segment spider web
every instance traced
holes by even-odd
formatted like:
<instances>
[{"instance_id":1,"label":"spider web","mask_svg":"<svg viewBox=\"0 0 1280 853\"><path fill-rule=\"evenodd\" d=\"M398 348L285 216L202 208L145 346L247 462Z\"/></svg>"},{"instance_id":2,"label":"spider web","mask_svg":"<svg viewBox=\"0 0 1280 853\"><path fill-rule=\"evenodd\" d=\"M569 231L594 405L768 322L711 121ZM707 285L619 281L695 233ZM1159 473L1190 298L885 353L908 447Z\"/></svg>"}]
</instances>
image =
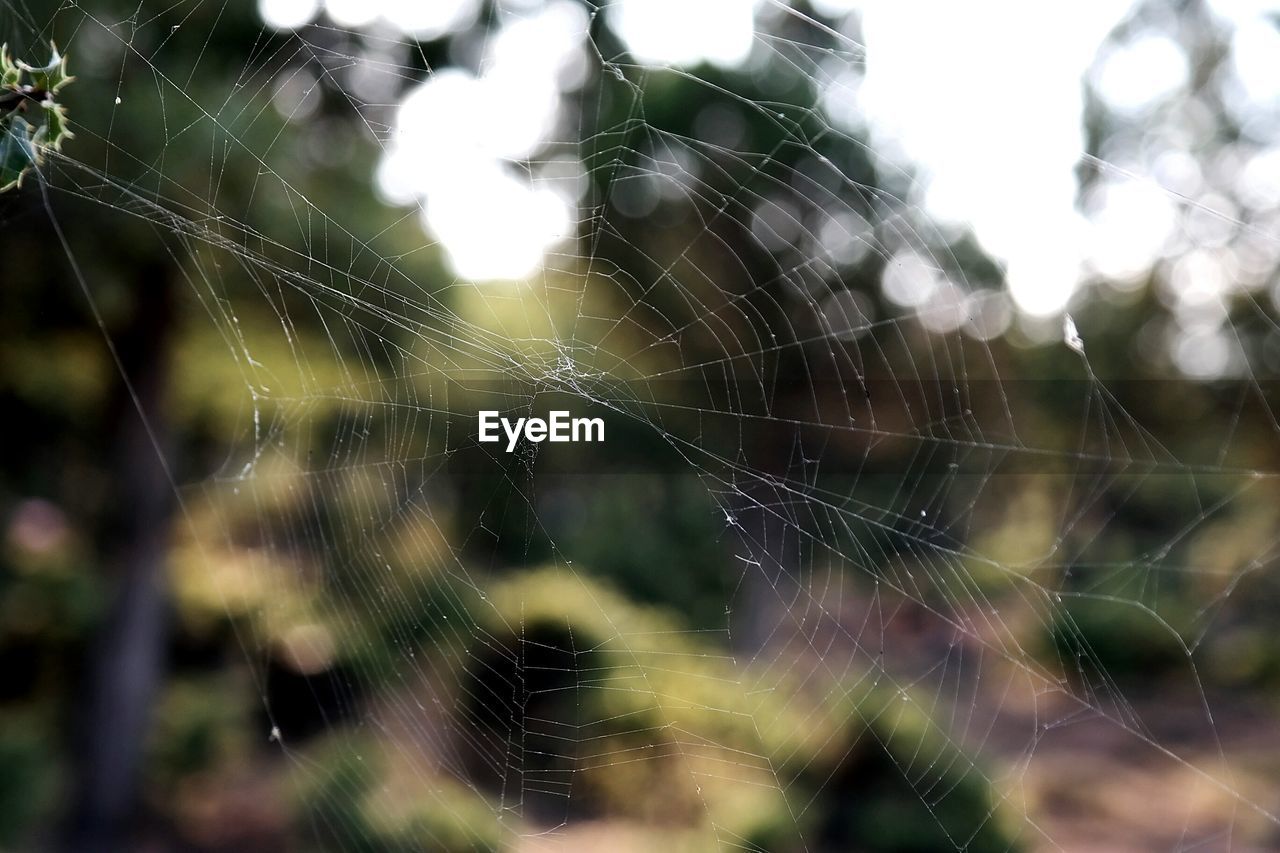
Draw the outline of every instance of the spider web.
<instances>
[{"instance_id":1,"label":"spider web","mask_svg":"<svg viewBox=\"0 0 1280 853\"><path fill-rule=\"evenodd\" d=\"M238 782L268 795L307 849L840 849L1263 848L1279 837L1273 712L1248 667L1265 643L1276 547L1273 391L1254 340L1275 340L1274 311L1243 269L1199 304L1228 350L1211 383L1188 380L1175 357L1120 345L1108 320L1134 304L1089 293L1063 319L1022 315L1003 285L1004 272L964 227L936 223L924 203L926 183L841 101L869 63L855 19L772 4L756 8L749 62L641 61L613 28L624 8L502 3L453 20L419 9L416 34L380 19L339 25L350 4L276 28L212 0L131 7L5 4L12 42L35 48L55 35L81 80L68 93L77 138L37 176L52 226L104 333L120 286L71 211L89 210L167 260L185 304L169 408L143 414L187 436L171 474L179 505L170 564L182 632L236 648L255 741ZM521 143L500 140L526 104L492 99L477 131L434 110L486 94L503 34L553 13L569 23L548 70L556 86L540 131ZM606 419L602 445L488 445L475 441L478 410L525 417L560 407ZM1274 260L1273 221L1163 190L1158 195L1235 236L1188 230L1180 260L1245 242ZM1106 153L1080 152L1096 177L1144 177L1143 169ZM473 281L536 256L540 263L516 281Z\"/></svg>"}]
</instances>

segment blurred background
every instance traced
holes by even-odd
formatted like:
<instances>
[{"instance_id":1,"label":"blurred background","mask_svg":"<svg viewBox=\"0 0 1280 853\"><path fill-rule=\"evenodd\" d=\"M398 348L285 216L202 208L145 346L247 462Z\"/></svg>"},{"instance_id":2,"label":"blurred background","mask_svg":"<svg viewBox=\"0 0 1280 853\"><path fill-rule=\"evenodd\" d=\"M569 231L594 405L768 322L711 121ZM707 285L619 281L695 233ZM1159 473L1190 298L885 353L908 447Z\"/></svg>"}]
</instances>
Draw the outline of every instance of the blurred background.
<instances>
[{"instance_id":1,"label":"blurred background","mask_svg":"<svg viewBox=\"0 0 1280 853\"><path fill-rule=\"evenodd\" d=\"M837 0L229 0L2 0L0 38L19 59L42 65L56 41L77 79L58 93L76 135L0 203L0 850L20 851L1280 850L1280 481L1280 325L1280 6L1260 0L1090 3L1051 9L1005 1L864 4ZM474 441L479 409L526 417L555 407L606 419L604 444L523 445L512 455Z\"/></svg>"}]
</instances>

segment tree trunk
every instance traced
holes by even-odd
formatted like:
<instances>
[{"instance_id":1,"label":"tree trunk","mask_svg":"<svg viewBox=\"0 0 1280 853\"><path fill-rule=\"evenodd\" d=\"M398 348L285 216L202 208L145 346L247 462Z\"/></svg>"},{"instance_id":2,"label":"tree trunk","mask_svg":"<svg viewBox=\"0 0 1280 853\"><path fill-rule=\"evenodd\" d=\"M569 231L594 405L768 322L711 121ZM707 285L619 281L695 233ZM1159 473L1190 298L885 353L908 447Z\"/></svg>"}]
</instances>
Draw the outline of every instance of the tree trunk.
<instances>
[{"instance_id":1,"label":"tree trunk","mask_svg":"<svg viewBox=\"0 0 1280 853\"><path fill-rule=\"evenodd\" d=\"M170 270L152 267L141 277L138 302L129 326L114 338L122 374L103 434L115 432L111 460L111 491L100 543L112 602L87 653L83 700L78 715L75 787L66 824L63 848L78 853L105 853L134 848L131 836L136 830L139 777L151 707L162 677L168 616L165 571L175 494L164 462L171 442L163 411L175 297Z\"/></svg>"}]
</instances>

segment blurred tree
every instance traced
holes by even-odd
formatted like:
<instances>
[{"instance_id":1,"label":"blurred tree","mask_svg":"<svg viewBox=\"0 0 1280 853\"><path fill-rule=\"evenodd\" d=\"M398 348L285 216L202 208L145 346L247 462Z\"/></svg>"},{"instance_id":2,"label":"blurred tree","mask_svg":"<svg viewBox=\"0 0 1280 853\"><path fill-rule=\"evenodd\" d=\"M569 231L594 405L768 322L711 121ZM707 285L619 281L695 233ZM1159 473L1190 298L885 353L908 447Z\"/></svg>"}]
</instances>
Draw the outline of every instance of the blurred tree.
<instances>
[{"instance_id":1,"label":"blurred tree","mask_svg":"<svg viewBox=\"0 0 1280 853\"><path fill-rule=\"evenodd\" d=\"M1059 579L1025 565L1059 547L1066 594L1114 593L1176 615L1209 590L1191 580L1145 598L1143 554L1228 553L1236 540L1263 554L1265 488L1213 534L1174 540L1168 516L1194 517L1208 486L1143 494L1117 477L1096 504L1047 483L1055 471L1004 480L979 444L1006 428L1005 411L1030 412L1036 447L1069 462L1151 448L1122 414L1170 439L1162 452L1218 450L1185 414L1228 419L1239 403L1192 382L1102 399L1071 348L933 329L885 296L884 279L902 249L925 254L958 285L999 297L1002 272L968 234L934 230L920 211L913 175L878 159L867 133L841 130L823 118L821 84L833 54L856 69L847 39L792 14L768 17L769 43L745 68L662 69L634 65L602 14L591 19L596 62L560 118L586 174L582 242L550 263L544 286L471 299L424 240L417 220L379 202L369 180L396 102L424 76L475 63L476 48L501 22L490 5L474 27L425 41L321 23L294 33L265 31L251 7L188 2L60 7L53 20L21 23L24 56L44 33L70 36L82 82L66 92L79 137L1 201L0 391L11 417L0 496L27 528L56 527L29 500L39 496L93 547L42 576L21 546L8 549L0 591L7 603L51 599L58 626L2 634L0 660L83 653L83 689L36 680L10 702L80 717L74 806L65 819L68 849L125 849L146 832L214 849L217 828L182 826L182 777L240 773L215 761L228 727L255 725L249 743L307 751L294 830L263 820L269 849L290 833L340 849L495 849L503 838L492 799L529 793L527 819L542 824L600 814L644 821L669 812L674 831L705 839L707 814L765 849L844 849L1008 848L986 780L912 702L822 673L822 694L841 700L814 725L803 689L798 710L723 693L744 677L687 629L727 629L743 661L780 660L819 568L888 587L956 618L1039 600ZM587 388L630 414L614 447L583 449L578 470L602 471L623 442L649 463L666 453L702 478L646 484L549 476L529 465L432 467L445 438L423 421L439 404L428 374L471 368L563 392ZM1111 613L1066 607L1025 620L1046 630L1040 656L1068 674L1083 648L1114 652L1108 672L1177 659L1170 637L1129 649ZM1084 305L1091 369L1122 368L1162 303L1149 292L1117 308L1098 298ZM148 709L159 692L172 719L158 729L149 816L138 817L138 781ZM930 781L953 794L931 815L899 771L918 746L926 762L958 768ZM581 798L567 807L554 784L534 793L508 763L512 726L529 736L520 770L551 783L579 769ZM0 743L34 793L51 785L33 769L49 735L37 730ZM797 828L778 783L742 756L775 758L815 806ZM678 721L718 766L704 796L679 763ZM963 536L999 560L931 566L927 552ZM448 773L416 766L432 726L450 738ZM412 710L414 739L358 724L401 705ZM1242 436L1255 468L1274 462L1274 432L1255 428ZM0 790L0 832L21 839L22 798ZM8 176L31 166L36 133L11 121L25 141L7 149ZM639 666L615 645L629 631L663 637ZM591 760L595 734L610 751L657 750L655 762ZM199 703L190 694L239 690L267 719L251 721L240 701ZM626 684L638 667L658 688L580 692L593 679ZM446 398L454 411L507 390L491 387ZM531 570L558 556L573 560L576 576ZM981 477L951 478L962 448ZM234 678L249 648L257 680ZM166 657L185 679L162 689ZM874 721L882 713L907 727L900 737ZM358 82L373 73L384 85L366 98ZM778 723L763 734L744 722L765 715ZM1177 377L1168 364L1152 363L1150 376ZM568 751L561 732L586 725Z\"/></svg>"}]
</instances>

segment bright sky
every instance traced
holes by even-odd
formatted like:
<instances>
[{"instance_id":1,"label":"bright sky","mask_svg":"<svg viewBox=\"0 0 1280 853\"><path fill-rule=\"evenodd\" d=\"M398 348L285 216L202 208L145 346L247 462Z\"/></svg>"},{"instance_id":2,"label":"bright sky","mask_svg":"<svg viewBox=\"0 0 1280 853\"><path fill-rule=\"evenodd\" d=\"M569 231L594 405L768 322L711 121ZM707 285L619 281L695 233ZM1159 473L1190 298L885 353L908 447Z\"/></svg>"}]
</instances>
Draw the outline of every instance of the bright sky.
<instances>
[{"instance_id":1,"label":"bright sky","mask_svg":"<svg viewBox=\"0 0 1280 853\"><path fill-rule=\"evenodd\" d=\"M855 116L869 121L879 149L896 152L925 175L924 204L933 217L970 226L986 249L1007 264L1009 293L1024 314L1047 317L1062 311L1084 275L1098 273L1120 280L1139 274L1164 253L1179 224L1171 187L1186 164L1166 162L1166 175L1144 175L1140 164L1121 164L1134 174L1110 176L1086 202L1088 218L1076 212L1076 168L1082 152L1082 81L1093 66L1093 83L1115 109L1136 114L1187 84L1188 62L1173 41L1152 34L1098 54L1106 34L1130 12L1130 0L1093 0L1057 6L1014 0L897 0L877 4L840 0L813 0L818 11L835 15L858 9L868 58L862 82L845 75L833 85L853 88L840 94ZM537 272L545 253L570 232L576 201L573 182L543 180L514 165L543 151L559 114L561 97L583 81L588 15L574 0L502 0L496 34L487 42L479 76L453 69L434 74L406 97L377 181L389 201L422 206L425 228L443 244L458 276L473 280L522 279ZM640 62L689 67L706 62L731 69L768 46L754 36L761 15L778 13L772 0L616 0L605 7L606 19ZM278 28L298 27L323 13L340 26L364 26L380 20L422 38L471 26L480 0L259 0L264 20ZM1280 34L1261 17L1275 4L1254 0L1213 0L1214 10L1237 25L1235 71L1246 99L1280 105ZM937 320L937 301L954 298L954 288L939 280L910 284L903 274L885 281L891 298Z\"/></svg>"},{"instance_id":2,"label":"bright sky","mask_svg":"<svg viewBox=\"0 0 1280 853\"><path fill-rule=\"evenodd\" d=\"M557 118L563 89L581 82L588 20L584 7L570 0L557 0L508 18L487 43L479 76L453 68L436 73L409 93L399 110L394 136L378 171L378 187L389 201L420 204L427 229L441 241L458 276L477 281L526 278L538 271L546 251L570 233L577 185L519 171L512 163L533 158L544 146ZM454 0L460 8L469 0Z\"/></svg>"},{"instance_id":3,"label":"bright sky","mask_svg":"<svg viewBox=\"0 0 1280 853\"><path fill-rule=\"evenodd\" d=\"M1008 286L1016 305L1031 314L1050 314L1061 310L1077 284L1086 225L1072 208L1077 188L1073 170L1085 145L1081 130L1082 74L1103 38L1125 9L1117 3L1033 4L1020 0L990 0L962 4L940 0L898 0L892 3L868 4L862 19L867 51L867 76L856 97L877 138L897 141L909 161L927 170L926 207L938 218L971 225L983 246L1008 264Z\"/></svg>"}]
</instances>

